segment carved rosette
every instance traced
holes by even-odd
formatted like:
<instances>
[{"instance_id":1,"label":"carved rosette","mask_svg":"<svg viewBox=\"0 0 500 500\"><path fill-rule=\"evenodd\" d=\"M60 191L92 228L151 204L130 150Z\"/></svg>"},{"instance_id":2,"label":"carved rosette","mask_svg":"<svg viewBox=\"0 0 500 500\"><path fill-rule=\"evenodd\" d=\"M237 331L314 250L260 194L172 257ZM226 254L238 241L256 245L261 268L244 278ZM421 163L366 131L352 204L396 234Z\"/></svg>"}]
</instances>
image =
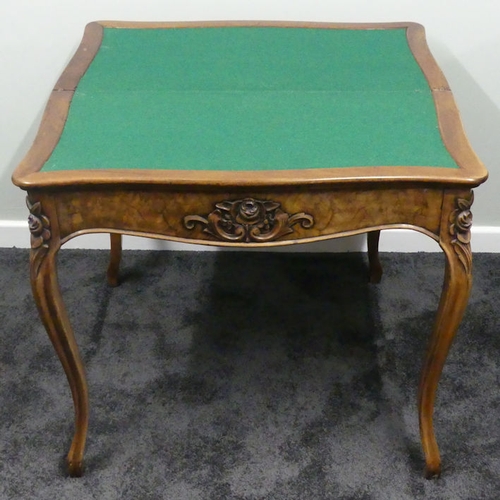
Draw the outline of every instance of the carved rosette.
<instances>
[{"instance_id":1,"label":"carved rosette","mask_svg":"<svg viewBox=\"0 0 500 500\"><path fill-rule=\"evenodd\" d=\"M472 254L470 245L472 220L472 213L470 209L474 199L474 195L472 191L469 199L463 198L457 198L456 203L457 208L450 214L450 226L449 230L452 237L451 243L452 243L460 261L464 267L467 273L471 273L472 263Z\"/></svg>"},{"instance_id":2,"label":"carved rosette","mask_svg":"<svg viewBox=\"0 0 500 500\"><path fill-rule=\"evenodd\" d=\"M50 222L48 218L43 214L41 204L40 202L32 202L28 196L26 199L27 206L30 212L28 219L28 223L31 236L32 257L33 261L32 266L36 276L42 261L48 250L48 243L51 237Z\"/></svg>"},{"instance_id":3,"label":"carved rosette","mask_svg":"<svg viewBox=\"0 0 500 500\"><path fill-rule=\"evenodd\" d=\"M51 235L50 228L50 221L42 212L41 203L39 202L32 203L28 196L26 201L30 214L28 218L29 229L31 234L31 247L35 249L45 245L46 247Z\"/></svg>"},{"instance_id":4,"label":"carved rosette","mask_svg":"<svg viewBox=\"0 0 500 500\"><path fill-rule=\"evenodd\" d=\"M252 198L247 198L240 200L218 202L215 206L215 210L205 217L198 215L187 215L183 220L185 228L192 230L198 222L203 226L203 231L220 240L232 242L256 242L261 243L273 241L285 235L293 232L292 225L299 223L304 228L311 228L314 224L313 216L302 212L291 215L283 211L280 207L280 203L267 200L256 200Z\"/></svg>"}]
</instances>

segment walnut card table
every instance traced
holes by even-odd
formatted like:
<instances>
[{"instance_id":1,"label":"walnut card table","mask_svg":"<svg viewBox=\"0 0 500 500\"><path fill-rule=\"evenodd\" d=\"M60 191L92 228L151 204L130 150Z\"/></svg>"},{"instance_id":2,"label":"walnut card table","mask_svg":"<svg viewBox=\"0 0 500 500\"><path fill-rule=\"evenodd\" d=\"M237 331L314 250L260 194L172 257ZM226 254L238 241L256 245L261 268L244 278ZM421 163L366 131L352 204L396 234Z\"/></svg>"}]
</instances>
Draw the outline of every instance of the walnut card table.
<instances>
[{"instance_id":1,"label":"walnut card table","mask_svg":"<svg viewBox=\"0 0 500 500\"><path fill-rule=\"evenodd\" d=\"M382 271L377 257L380 229L411 228L437 240L446 257L444 284L435 324L424 363L419 390L418 406L426 477L440 474L440 457L433 428L433 410L438 379L467 302L471 285L470 212L473 197L471 189L486 180L487 172L468 144L450 88L427 47L423 27L413 23L369 24L279 23L259 22L173 23L94 22L87 26L81 45L53 89L35 142L13 175L13 182L26 191L32 244L30 262L32 290L43 322L63 366L71 388L75 411L75 433L68 457L70 475L81 476L89 410L85 372L59 290L56 267L56 253L66 241L81 234L97 232L111 233L111 257L108 273L109 283L117 285L122 234L210 245L250 247L289 245L367 232L371 282L379 281Z\"/></svg>"}]
</instances>

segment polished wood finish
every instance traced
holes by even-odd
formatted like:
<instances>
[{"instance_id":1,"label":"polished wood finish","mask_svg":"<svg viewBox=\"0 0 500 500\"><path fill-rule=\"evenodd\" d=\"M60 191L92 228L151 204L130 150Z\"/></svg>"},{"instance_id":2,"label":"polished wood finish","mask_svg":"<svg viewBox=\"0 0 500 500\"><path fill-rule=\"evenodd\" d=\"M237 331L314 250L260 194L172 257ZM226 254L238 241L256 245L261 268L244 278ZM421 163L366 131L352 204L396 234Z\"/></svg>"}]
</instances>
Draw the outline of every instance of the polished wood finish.
<instances>
[{"instance_id":1,"label":"polished wood finish","mask_svg":"<svg viewBox=\"0 0 500 500\"><path fill-rule=\"evenodd\" d=\"M125 232L129 234L146 235L178 241L187 241L209 245L230 246L236 243L218 240L204 231L200 224L188 229L184 223L184 218L193 214L208 215L215 209L217 204L229 200L238 200L242 198L242 190L193 192L188 189L178 190L160 189L153 186L149 189L67 190L62 189L51 193L51 197L57 208L60 236L63 243L75 236L88 232ZM314 224L308 228L299 224L293 225L293 232L283 235L279 240L265 243L270 246L293 244L299 239L303 242L327 239L335 235L345 235L361 233L378 226L382 229L396 224L412 227L437 239L439 231L443 190L439 188L433 189L413 188L395 183L383 189L280 189L272 188L248 191L244 191L245 197L270 200L280 203L283 210L290 214L305 212L313 216ZM260 246L264 243L250 242L244 243L246 247Z\"/></svg>"},{"instance_id":2,"label":"polished wood finish","mask_svg":"<svg viewBox=\"0 0 500 500\"><path fill-rule=\"evenodd\" d=\"M61 297L57 281L56 255L61 245L80 234L102 232L111 233L111 254L107 281L113 286L117 286L121 249L121 235L125 234L208 245L245 247L268 247L317 241L368 232L368 252L371 282L379 282L382 274L378 253L380 230L391 228L410 228L421 232L438 241L446 256L446 266L442 295L421 378L418 402L422 445L426 464L426 478L440 474L440 457L433 427L433 413L437 385L448 351L465 309L471 283L470 223L471 189L486 180L487 172L470 147L462 127L457 109L445 78L427 48L423 27L412 23L366 24L270 23L257 22L181 23L123 23L108 21L88 25L81 45L52 92L34 144L13 175L14 183L28 192L31 239L31 284L40 315L63 366L72 392L75 410L75 433L68 457L69 473L74 476L81 475L88 422L88 398L85 372ZM39 172L61 136L75 87L100 46L103 26L138 28L177 28L223 26L250 26L311 27L329 29L383 29L406 28L409 46L426 76L433 95L443 141L460 168L396 167L389 166L264 172L156 171L144 170ZM258 201L256 210L265 210L265 216L253 220L253 203L246 203L241 214L241 200Z\"/></svg>"},{"instance_id":3,"label":"polished wood finish","mask_svg":"<svg viewBox=\"0 0 500 500\"><path fill-rule=\"evenodd\" d=\"M69 383L74 403L75 419L75 430L73 440L67 456L68 469L71 476L78 477L83 474L83 457L88 426L89 413L88 392L85 371L74 335L64 305L58 283L57 274L56 256L60 246L60 240L57 236L57 218L54 212L54 205L47 201L39 205L35 213L31 210L30 221L30 226L32 237L32 247L30 257L30 271L32 292L42 321L64 369ZM40 233L39 229L42 225L46 227L50 227L51 231ZM29 205L33 206L39 202L29 200ZM39 223L44 219L43 224Z\"/></svg>"},{"instance_id":4,"label":"polished wood finish","mask_svg":"<svg viewBox=\"0 0 500 500\"><path fill-rule=\"evenodd\" d=\"M470 208L472 201L472 193L460 191L451 191L446 194L444 201L440 238L439 243L444 252L446 259L444 282L436 320L429 344L420 382L418 400L419 417L421 438L426 461L425 474L426 478L438 477L441 472L441 464L439 451L433 428L433 410L438 382L451 344L463 316L468 299L472 283L472 256L470 248L470 228L472 219Z\"/></svg>"}]
</instances>

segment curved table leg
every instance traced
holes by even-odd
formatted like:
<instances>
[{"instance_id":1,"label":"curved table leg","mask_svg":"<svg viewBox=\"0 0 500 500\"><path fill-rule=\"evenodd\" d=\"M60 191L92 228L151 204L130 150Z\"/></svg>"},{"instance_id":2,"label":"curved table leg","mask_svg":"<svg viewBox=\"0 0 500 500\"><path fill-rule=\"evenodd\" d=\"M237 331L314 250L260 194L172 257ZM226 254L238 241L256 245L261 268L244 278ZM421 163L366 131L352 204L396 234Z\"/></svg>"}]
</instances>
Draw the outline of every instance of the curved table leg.
<instances>
[{"instance_id":1,"label":"curved table leg","mask_svg":"<svg viewBox=\"0 0 500 500\"><path fill-rule=\"evenodd\" d=\"M69 474L75 477L81 476L83 472L83 457L88 425L88 392L85 371L61 296L57 278L56 256L60 245L55 242L31 249L30 262L31 285L34 297L43 323L62 364L70 386L74 403L75 417L75 431L72 443L67 458Z\"/></svg>"},{"instance_id":2,"label":"curved table leg","mask_svg":"<svg viewBox=\"0 0 500 500\"><path fill-rule=\"evenodd\" d=\"M110 236L110 259L107 274L108 285L115 287L119 285L119 267L121 259L122 247L122 235L118 233L111 233Z\"/></svg>"},{"instance_id":3,"label":"curved table leg","mask_svg":"<svg viewBox=\"0 0 500 500\"><path fill-rule=\"evenodd\" d=\"M381 264L379 258L379 246L380 230L367 232L368 259L369 261L369 282L375 284L380 282L383 273Z\"/></svg>"},{"instance_id":4,"label":"curved table leg","mask_svg":"<svg viewBox=\"0 0 500 500\"><path fill-rule=\"evenodd\" d=\"M472 199L456 199L459 208L453 211L450 218L443 216L443 227L440 244L445 254L446 260L444 283L436 319L432 335L430 339L419 386L418 405L421 440L426 462L425 471L425 478L439 477L441 470L441 464L439 451L433 427L433 412L437 386L450 347L464 313L469 296L472 283L472 256L470 248L470 228L472 217L469 210ZM460 202L467 202L468 206L461 206Z\"/></svg>"}]
</instances>

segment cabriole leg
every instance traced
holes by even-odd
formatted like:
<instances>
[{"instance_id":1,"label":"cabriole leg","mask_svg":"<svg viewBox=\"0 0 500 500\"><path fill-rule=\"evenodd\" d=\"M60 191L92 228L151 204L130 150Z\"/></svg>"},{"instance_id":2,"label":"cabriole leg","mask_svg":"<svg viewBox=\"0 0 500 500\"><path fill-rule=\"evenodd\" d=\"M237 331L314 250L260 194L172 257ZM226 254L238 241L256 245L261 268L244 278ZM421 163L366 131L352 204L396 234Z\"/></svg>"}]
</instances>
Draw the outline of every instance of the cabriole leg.
<instances>
[{"instance_id":1,"label":"cabriole leg","mask_svg":"<svg viewBox=\"0 0 500 500\"><path fill-rule=\"evenodd\" d=\"M433 427L433 415L436 392L439 379L450 347L464 313L469 296L472 282L472 256L470 246L470 228L472 220L470 209L473 199L471 194L466 193L464 197L447 197L445 204L451 205L451 210L443 217L440 244L445 254L446 260L444 283L437 315L432 335L430 339L421 377L418 400L420 431L425 460L425 477L429 479L440 475L441 469L440 455Z\"/></svg>"},{"instance_id":2,"label":"cabriole leg","mask_svg":"<svg viewBox=\"0 0 500 500\"><path fill-rule=\"evenodd\" d=\"M369 282L375 284L380 282L383 273L381 264L379 258L379 246L380 230L367 232L368 259L369 261Z\"/></svg>"},{"instance_id":3,"label":"cabriole leg","mask_svg":"<svg viewBox=\"0 0 500 500\"><path fill-rule=\"evenodd\" d=\"M28 199L28 205L31 213L29 220L31 235L30 274L32 290L40 316L65 371L73 397L75 416L75 430L73 440L67 458L70 476L81 476L83 472L83 459L88 423L88 392L85 371L64 305L59 288L57 276L56 257L60 244L58 237L54 233L47 216L42 213L40 202L32 203Z\"/></svg>"},{"instance_id":4,"label":"cabriole leg","mask_svg":"<svg viewBox=\"0 0 500 500\"><path fill-rule=\"evenodd\" d=\"M121 259L122 247L122 235L117 233L110 233L110 259L107 274L108 285L115 287L119 285L119 267Z\"/></svg>"}]
</instances>

